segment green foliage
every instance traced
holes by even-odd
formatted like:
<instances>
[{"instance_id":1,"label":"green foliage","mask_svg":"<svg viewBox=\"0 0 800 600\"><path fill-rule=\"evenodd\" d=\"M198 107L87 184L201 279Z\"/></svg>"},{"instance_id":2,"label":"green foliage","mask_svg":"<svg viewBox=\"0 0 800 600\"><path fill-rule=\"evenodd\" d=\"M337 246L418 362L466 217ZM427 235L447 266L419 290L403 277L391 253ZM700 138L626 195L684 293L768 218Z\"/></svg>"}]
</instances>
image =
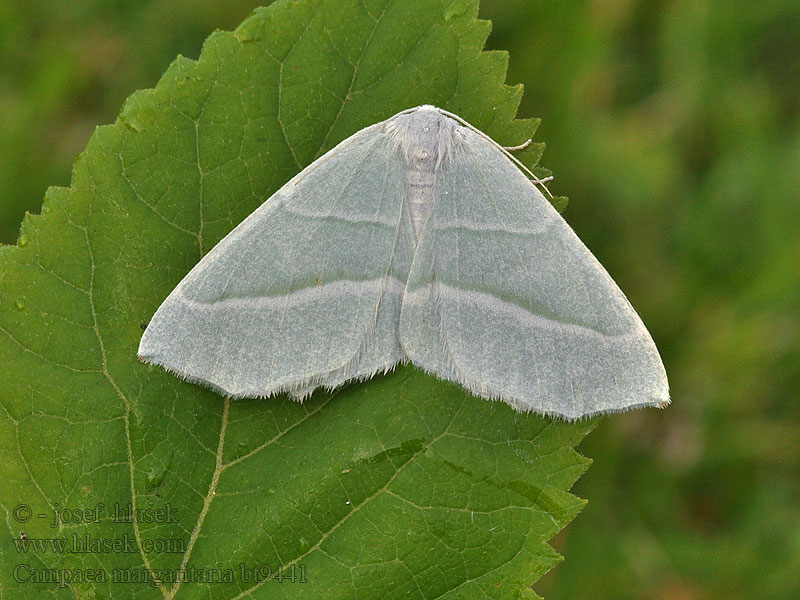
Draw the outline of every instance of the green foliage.
<instances>
[{"instance_id":1,"label":"green foliage","mask_svg":"<svg viewBox=\"0 0 800 600\"><path fill-rule=\"evenodd\" d=\"M489 45L510 51L509 80L527 85L520 112L544 117L539 137L548 141L547 162L558 176L550 187L571 197L566 217L622 286L657 340L671 379L673 403L666 411L638 411L605 419L581 448L596 461L574 490L590 500L585 512L555 539L568 559L535 586L549 600L563 598L728 600L757 598L796 599L800 554L800 465L797 391L800 387L800 271L798 179L800 152L800 4L795 0L749 3L723 1L535 2L528 0L482 0L481 15L494 21ZM0 0L0 225L3 241L15 241L23 207L38 212L46 184L67 183L70 165L95 124L112 121L129 90L150 86L178 51L195 57L204 36L216 27L229 30L257 3L253 0L161 0L78 0L53 7L51 0Z\"/></svg>"},{"instance_id":2,"label":"green foliage","mask_svg":"<svg viewBox=\"0 0 800 600\"><path fill-rule=\"evenodd\" d=\"M115 119L123 100L135 89L151 86L179 52L195 56L202 41L215 28L233 28L258 4L252 0L227 0L223 3L209 0L79 0L54 4L51 0L0 0L0 117L0 243L14 243L24 211L38 212L46 188L51 185L67 185L74 157L82 150L95 126Z\"/></svg>"},{"instance_id":3,"label":"green foliage","mask_svg":"<svg viewBox=\"0 0 800 600\"><path fill-rule=\"evenodd\" d=\"M800 167L800 3L794 0L750 4L711 0L692 2L560 3L484 0L481 13L495 23L490 42L511 51L510 79L527 85L522 110L543 116L541 134L548 142L548 160L558 177L551 187L571 197L567 218L617 280L653 334L669 373L673 404L663 412L642 411L605 420L581 448L596 461L574 490L590 502L557 546L568 559L535 588L550 600L579 598L628 599L684 598L709 600L798 599L800 554L800 419L798 392L800 388Z\"/></svg>"},{"instance_id":4,"label":"green foliage","mask_svg":"<svg viewBox=\"0 0 800 600\"><path fill-rule=\"evenodd\" d=\"M518 143L533 134L537 122L513 120L522 90L504 86L506 55L480 52L489 30L473 1L403 0L279 2L255 13L232 33L218 32L209 37L197 62L178 57L155 88L131 95L114 125L98 128L74 166L71 188L50 188L40 216L26 217L18 243L0 251L0 360L6 367L0 386L0 443L4 468L0 497L9 529L0 544L0 583L4 597L39 598L44 591L63 598L346 598L534 598L528 586L560 559L545 542L576 515L584 503L566 492L589 463L572 449L595 423L570 424L518 413L501 403L486 402L410 368L329 394L319 393L302 405L284 398L233 402L135 360L141 325L193 264L246 215L306 164L359 128L425 101L457 112L503 143ZM22 552L18 528L30 539L65 538L71 546L128 539L129 552L58 553L51 548ZM50 529L54 511L93 508L104 505L84 523L70 521ZM25 580L43 569L62 569L68 586ZM113 513L130 505L145 516L139 523L120 522ZM49 517L21 523L14 508L23 505ZM107 582L76 581L90 569L103 569ZM543 148L536 144L521 157L534 165ZM135 583L112 583L115 569ZM12 577L15 564L28 565ZM181 572L190 580L172 583Z\"/></svg>"}]
</instances>

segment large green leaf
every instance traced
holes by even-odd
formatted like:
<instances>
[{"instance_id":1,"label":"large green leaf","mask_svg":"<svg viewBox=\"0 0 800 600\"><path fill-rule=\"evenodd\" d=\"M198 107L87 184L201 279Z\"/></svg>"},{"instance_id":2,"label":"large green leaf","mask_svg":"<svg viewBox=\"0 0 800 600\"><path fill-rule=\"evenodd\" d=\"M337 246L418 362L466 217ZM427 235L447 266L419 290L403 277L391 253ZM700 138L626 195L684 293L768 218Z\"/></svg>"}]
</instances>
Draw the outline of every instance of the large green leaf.
<instances>
[{"instance_id":1,"label":"large green leaf","mask_svg":"<svg viewBox=\"0 0 800 600\"><path fill-rule=\"evenodd\" d=\"M17 246L0 249L0 447L3 469L0 497L8 528L0 545L0 596L37 599L45 592L57 598L533 598L529 585L560 558L545 542L575 516L583 502L566 492L588 463L573 450L594 421L571 424L514 412L506 404L481 400L410 367L297 404L286 398L232 402L135 360L142 325L181 277L227 232L302 167L358 129L415 104L433 103L458 113L503 143L519 143L532 134L537 122L514 120L522 89L504 86L506 54L481 52L490 24L476 20L477 3L471 0L281 1L252 15L234 33L218 32L209 38L198 61L177 58L154 89L134 93L114 125L98 128L76 163L71 187L50 189L41 215L26 218ZM115 507L144 511L136 524L114 518ZM531 166L542 152L539 144L521 156ZM66 539L66 552L45 543L49 538ZM58 511L70 518L51 527ZM78 518L75 509L97 509Z\"/></svg>"}]
</instances>

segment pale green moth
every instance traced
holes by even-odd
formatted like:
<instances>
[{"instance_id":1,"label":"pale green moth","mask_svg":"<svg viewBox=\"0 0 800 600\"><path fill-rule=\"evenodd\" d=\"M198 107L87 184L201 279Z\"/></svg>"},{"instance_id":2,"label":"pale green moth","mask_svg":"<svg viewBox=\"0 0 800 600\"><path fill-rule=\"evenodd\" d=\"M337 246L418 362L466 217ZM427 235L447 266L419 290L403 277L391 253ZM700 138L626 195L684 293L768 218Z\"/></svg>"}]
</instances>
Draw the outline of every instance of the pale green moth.
<instances>
[{"instance_id":1,"label":"pale green moth","mask_svg":"<svg viewBox=\"0 0 800 600\"><path fill-rule=\"evenodd\" d=\"M202 383L230 397L264 397L287 391L300 400L319 386L332 389L348 381L366 379L408 361L441 378L454 381L480 397L503 400L515 408L569 419L644 406L663 406L669 402L666 373L650 334L617 285L506 150L456 115L432 106L420 106L358 131L295 176L216 245L178 284L154 315L141 340L139 356L190 381Z\"/></svg>"}]
</instances>

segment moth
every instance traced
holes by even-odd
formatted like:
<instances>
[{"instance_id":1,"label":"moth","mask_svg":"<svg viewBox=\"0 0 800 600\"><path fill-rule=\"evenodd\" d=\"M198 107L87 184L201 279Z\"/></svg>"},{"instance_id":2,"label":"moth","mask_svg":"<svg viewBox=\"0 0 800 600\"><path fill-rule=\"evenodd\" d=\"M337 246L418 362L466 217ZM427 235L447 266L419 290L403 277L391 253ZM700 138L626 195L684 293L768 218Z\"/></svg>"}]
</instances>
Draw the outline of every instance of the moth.
<instances>
[{"instance_id":1,"label":"moth","mask_svg":"<svg viewBox=\"0 0 800 600\"><path fill-rule=\"evenodd\" d=\"M406 110L355 133L301 171L226 236L175 287L149 322L138 349L140 358L231 397L266 397L286 391L301 400L318 387L333 389L351 380L364 380L407 361L440 378L456 382L477 396L505 401L516 409L571 419L645 406L662 406L670 402L666 374L652 337L620 289L507 150L454 113L426 105Z\"/></svg>"}]
</instances>

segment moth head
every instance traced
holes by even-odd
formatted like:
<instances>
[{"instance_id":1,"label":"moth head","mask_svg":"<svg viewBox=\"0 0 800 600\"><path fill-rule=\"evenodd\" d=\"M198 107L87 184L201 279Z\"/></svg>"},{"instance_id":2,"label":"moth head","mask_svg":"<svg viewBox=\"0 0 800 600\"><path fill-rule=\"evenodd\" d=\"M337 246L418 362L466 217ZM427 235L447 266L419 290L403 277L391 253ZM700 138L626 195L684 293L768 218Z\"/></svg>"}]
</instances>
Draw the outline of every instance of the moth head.
<instances>
[{"instance_id":1,"label":"moth head","mask_svg":"<svg viewBox=\"0 0 800 600\"><path fill-rule=\"evenodd\" d=\"M438 108L428 105L424 105L417 108L397 115L386 122L385 131L390 137L395 146L403 155L407 163L430 164L436 169L452 151L457 123L440 112Z\"/></svg>"}]
</instances>

